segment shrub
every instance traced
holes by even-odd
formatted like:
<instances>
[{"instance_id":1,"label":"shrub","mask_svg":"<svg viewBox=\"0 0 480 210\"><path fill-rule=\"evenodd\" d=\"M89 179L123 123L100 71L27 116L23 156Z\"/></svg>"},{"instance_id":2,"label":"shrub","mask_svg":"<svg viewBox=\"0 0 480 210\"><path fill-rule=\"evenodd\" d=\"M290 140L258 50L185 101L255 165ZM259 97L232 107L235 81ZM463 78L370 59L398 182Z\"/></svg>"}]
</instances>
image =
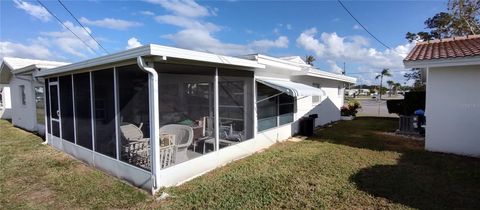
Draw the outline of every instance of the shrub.
<instances>
[{"instance_id":1,"label":"shrub","mask_svg":"<svg viewBox=\"0 0 480 210\"><path fill-rule=\"evenodd\" d=\"M348 103L341 108L341 115L344 116L356 116L356 115L358 111L361 107L360 103L356 100L349 100Z\"/></svg>"},{"instance_id":2,"label":"shrub","mask_svg":"<svg viewBox=\"0 0 480 210\"><path fill-rule=\"evenodd\" d=\"M387 106L389 113L395 113L399 115L413 115L416 110L420 109L425 110L425 105L426 97L425 92L421 92L417 91L418 92L409 92L405 93L405 96L403 100L387 100Z\"/></svg>"}]
</instances>

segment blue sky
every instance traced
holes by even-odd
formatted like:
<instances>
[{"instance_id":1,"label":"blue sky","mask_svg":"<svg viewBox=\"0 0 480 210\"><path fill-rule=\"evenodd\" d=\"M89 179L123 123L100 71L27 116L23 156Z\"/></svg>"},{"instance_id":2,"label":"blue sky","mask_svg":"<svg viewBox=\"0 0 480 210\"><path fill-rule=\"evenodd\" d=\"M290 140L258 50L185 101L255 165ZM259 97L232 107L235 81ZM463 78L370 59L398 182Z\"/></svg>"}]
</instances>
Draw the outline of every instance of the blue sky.
<instances>
[{"instance_id":1,"label":"blue sky","mask_svg":"<svg viewBox=\"0 0 480 210\"><path fill-rule=\"evenodd\" d=\"M314 55L317 59L315 66L321 70L339 72L345 61L347 74L359 78L359 83L376 83L374 75L383 68L390 68L394 73L393 80L401 83L405 82L402 76L405 71L401 60L412 46L404 38L405 33L409 31L416 32L424 29L424 21L438 12L446 9L446 1L343 1L345 5L364 26L393 49L387 49L378 43L361 28L336 1L196 1L188 0L174 1L170 0L120 1L67 1L62 1L99 42L111 53L146 44L152 43L229 55L260 53L273 56ZM88 48L35 1L13 0L15 1L0 1L0 57L9 56L76 62L106 54L88 35L57 1L40 0L43 4L93 49Z\"/></svg>"}]
</instances>

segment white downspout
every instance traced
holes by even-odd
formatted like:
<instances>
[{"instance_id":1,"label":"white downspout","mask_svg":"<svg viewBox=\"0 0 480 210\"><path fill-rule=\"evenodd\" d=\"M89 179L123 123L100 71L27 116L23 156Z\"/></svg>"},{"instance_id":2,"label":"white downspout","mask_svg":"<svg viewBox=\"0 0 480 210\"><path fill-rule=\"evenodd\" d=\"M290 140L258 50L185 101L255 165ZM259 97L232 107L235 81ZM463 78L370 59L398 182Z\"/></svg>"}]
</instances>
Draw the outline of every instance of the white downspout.
<instances>
[{"instance_id":1,"label":"white downspout","mask_svg":"<svg viewBox=\"0 0 480 210\"><path fill-rule=\"evenodd\" d=\"M153 157L151 160L152 164L152 177L153 181L152 194L154 195L159 188L158 183L160 172L160 156L156 153L160 151L159 132L159 111L158 88L158 74L155 69L151 67L153 63L146 64L142 57L138 55L137 59L137 63L141 70L146 71L149 75L149 100L150 122L150 139L154 139L151 142L153 146L152 147L151 153ZM162 58L166 60L166 56Z\"/></svg>"}]
</instances>

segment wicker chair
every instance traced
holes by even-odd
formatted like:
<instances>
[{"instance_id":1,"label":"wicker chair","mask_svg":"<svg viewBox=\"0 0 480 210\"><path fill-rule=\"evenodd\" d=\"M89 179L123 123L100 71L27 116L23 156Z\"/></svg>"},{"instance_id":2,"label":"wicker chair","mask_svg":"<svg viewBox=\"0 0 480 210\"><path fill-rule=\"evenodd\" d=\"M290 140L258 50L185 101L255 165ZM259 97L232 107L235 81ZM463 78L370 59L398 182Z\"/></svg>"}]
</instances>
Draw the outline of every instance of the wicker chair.
<instances>
[{"instance_id":1,"label":"wicker chair","mask_svg":"<svg viewBox=\"0 0 480 210\"><path fill-rule=\"evenodd\" d=\"M188 160L187 151L189 146L192 144L193 140L193 131L192 127L184 125L176 124L170 124L168 125L162 126L160 129L160 135L165 134L175 135L174 136L175 141L174 139L176 149L175 154L175 163L177 164L185 161Z\"/></svg>"},{"instance_id":2,"label":"wicker chair","mask_svg":"<svg viewBox=\"0 0 480 210\"><path fill-rule=\"evenodd\" d=\"M120 127L121 134L122 138L122 142L121 151L122 160L127 161L127 162L140 167L148 169L150 168L150 138L144 138L143 132L142 132L140 127L130 123L123 123Z\"/></svg>"}]
</instances>

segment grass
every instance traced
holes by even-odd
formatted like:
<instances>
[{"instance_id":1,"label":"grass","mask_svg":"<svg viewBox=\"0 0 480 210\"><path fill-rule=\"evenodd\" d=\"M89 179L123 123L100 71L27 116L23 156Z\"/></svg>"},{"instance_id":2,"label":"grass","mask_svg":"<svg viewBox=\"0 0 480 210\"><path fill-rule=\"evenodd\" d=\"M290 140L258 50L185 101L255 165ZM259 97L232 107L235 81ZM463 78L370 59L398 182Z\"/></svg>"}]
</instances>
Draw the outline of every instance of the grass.
<instances>
[{"instance_id":1,"label":"grass","mask_svg":"<svg viewBox=\"0 0 480 210\"><path fill-rule=\"evenodd\" d=\"M35 135L13 127L8 121L0 120L0 209L60 209L83 208L94 209L117 208L129 208L133 206L141 205L151 197L146 193L120 181L91 168L61 152L55 150L48 146L42 144L42 139Z\"/></svg>"},{"instance_id":2,"label":"grass","mask_svg":"<svg viewBox=\"0 0 480 210\"><path fill-rule=\"evenodd\" d=\"M353 121L343 121L317 132L317 135L301 142L287 142L278 144L265 151L243 159L213 171L180 186L163 189L173 197L157 203L152 198L141 191L115 179L89 168L61 153L41 144L37 137L12 127L6 121L0 121L1 140L0 145L1 170L0 179L0 206L6 209L16 208L148 208L183 209L263 209L267 208L308 209L376 209L380 208L395 209L450 209L454 208L469 209L477 209L480 204L480 159L424 151L422 142L384 134L397 126L396 119L372 118L358 118Z\"/></svg>"}]
</instances>

